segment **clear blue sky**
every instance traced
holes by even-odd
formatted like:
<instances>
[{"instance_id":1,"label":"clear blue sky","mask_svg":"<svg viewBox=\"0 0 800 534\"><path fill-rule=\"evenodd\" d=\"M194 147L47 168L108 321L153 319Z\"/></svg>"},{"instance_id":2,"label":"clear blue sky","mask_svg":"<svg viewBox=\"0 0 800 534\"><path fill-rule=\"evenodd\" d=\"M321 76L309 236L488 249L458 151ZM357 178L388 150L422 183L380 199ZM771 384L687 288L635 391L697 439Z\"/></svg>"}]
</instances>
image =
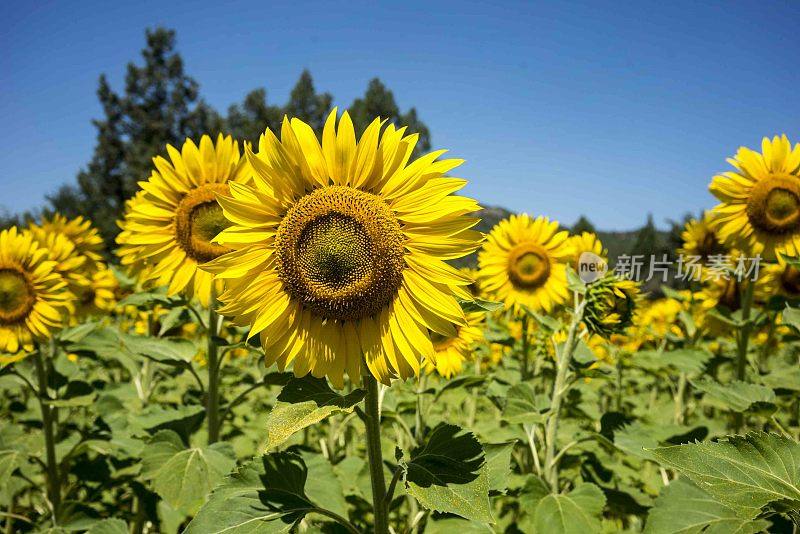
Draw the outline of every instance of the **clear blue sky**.
<instances>
[{"instance_id":1,"label":"clear blue sky","mask_svg":"<svg viewBox=\"0 0 800 534\"><path fill-rule=\"evenodd\" d=\"M369 79L378 75L393 91L402 109L415 105L432 132L434 145L468 161L458 173L471 181L467 191L483 203L554 217L569 225L583 212L601 229L637 228L651 211L657 223L714 205L706 187L713 173L726 169L725 159L741 145L758 146L762 136L785 132L794 141L800 140L800 2L762 2L545 3L403 2L288 3L134 2L79 2L43 3L5 1L0 8L0 203L16 211L41 205L45 194L70 181L90 157L96 134L89 120L101 113L94 94L98 76L106 72L119 90L127 61L138 59L146 27L162 25L176 29L187 72L200 83L203 98L222 111L252 89L264 85L272 102L283 103L303 67L311 71L318 89L333 93L336 105L345 106L363 92Z\"/></svg>"}]
</instances>

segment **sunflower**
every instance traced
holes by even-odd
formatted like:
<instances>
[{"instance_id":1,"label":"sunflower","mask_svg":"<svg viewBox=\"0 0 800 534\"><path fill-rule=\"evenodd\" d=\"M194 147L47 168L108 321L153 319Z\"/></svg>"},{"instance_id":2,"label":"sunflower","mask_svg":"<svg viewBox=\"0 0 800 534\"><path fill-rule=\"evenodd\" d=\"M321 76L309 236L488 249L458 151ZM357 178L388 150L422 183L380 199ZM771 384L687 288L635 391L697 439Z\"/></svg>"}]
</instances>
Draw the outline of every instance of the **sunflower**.
<instances>
[{"instance_id":1,"label":"sunflower","mask_svg":"<svg viewBox=\"0 0 800 534\"><path fill-rule=\"evenodd\" d=\"M595 233L583 232L580 234L572 236L568 239L568 245L572 247L573 251L572 266L576 272L580 272L579 263L581 255L586 252L592 253L607 262L607 250L603 247L602 243Z\"/></svg>"},{"instance_id":2,"label":"sunflower","mask_svg":"<svg viewBox=\"0 0 800 534\"><path fill-rule=\"evenodd\" d=\"M93 227L90 221L80 216L74 219L68 219L60 214L55 214L51 217L43 216L38 224L31 224L29 228L39 242L44 242L49 234L61 234L74 245L75 253L86 257L89 268L101 268L103 261L102 253L104 248L104 243L97 229Z\"/></svg>"},{"instance_id":3,"label":"sunflower","mask_svg":"<svg viewBox=\"0 0 800 534\"><path fill-rule=\"evenodd\" d=\"M467 325L456 326L456 335L452 337L446 337L435 333L431 334L435 355L433 359L424 362L426 372L436 371L441 376L448 379L462 371L464 361L472 358L474 345L484 340L483 328L486 316L486 312L472 312L466 314Z\"/></svg>"},{"instance_id":4,"label":"sunflower","mask_svg":"<svg viewBox=\"0 0 800 534\"><path fill-rule=\"evenodd\" d=\"M5 363L21 358L20 352L29 353L34 349L34 340L48 337L52 331L62 326L64 315L72 298L61 275L56 269L57 263L51 259L49 251L34 240L31 232L19 232L16 227L0 232L0 355L0 361Z\"/></svg>"},{"instance_id":5,"label":"sunflower","mask_svg":"<svg viewBox=\"0 0 800 534\"><path fill-rule=\"evenodd\" d=\"M292 364L295 375L327 376L336 387L342 387L345 370L352 380L360 381L362 358L373 376L384 383L420 373L420 360L435 357L430 331L451 338L467 321L456 298L469 299L470 278L444 262L476 251L482 235L471 229L479 220L465 215L480 209L474 200L454 195L467 181L444 176L463 161L456 159L438 159L445 151L434 152L408 162L419 137L376 119L356 142L353 123L345 111L336 127L336 109L325 122L321 145L310 126L297 119L283 121L280 141L269 129L261 136L257 155L246 146L246 155L255 172L253 185L231 184L229 193L217 197L226 217L234 223L216 238L218 245L237 249L203 266L227 283L220 312L251 328L251 336L259 334L269 364L276 362L281 370Z\"/></svg>"},{"instance_id":6,"label":"sunflower","mask_svg":"<svg viewBox=\"0 0 800 534\"><path fill-rule=\"evenodd\" d=\"M48 250L49 258L55 262L54 270L59 273L67 284L67 289L75 296L90 286L90 281L86 274L87 257L79 254L73 242L67 238L65 234L52 232L44 233L27 230L22 233L29 233L38 244ZM70 308L71 313L76 310Z\"/></svg>"},{"instance_id":7,"label":"sunflower","mask_svg":"<svg viewBox=\"0 0 800 534\"><path fill-rule=\"evenodd\" d=\"M103 265L99 269L92 273L88 280L88 284L79 288L75 292L78 308L77 312L81 315L90 315L105 312L110 312L115 308L116 302L116 292L119 285L113 271Z\"/></svg>"},{"instance_id":8,"label":"sunflower","mask_svg":"<svg viewBox=\"0 0 800 534\"><path fill-rule=\"evenodd\" d=\"M796 258L785 258L780 263L774 264L767 264L763 269L759 277L760 284L765 288L764 292L770 296L775 295L780 295L788 299L800 299L800 271Z\"/></svg>"},{"instance_id":9,"label":"sunflower","mask_svg":"<svg viewBox=\"0 0 800 534\"><path fill-rule=\"evenodd\" d=\"M602 278L587 286L586 297L586 305L583 319L589 331L607 339L613 334L620 334L632 323L637 303L640 299L640 289L637 281L619 278L609 272Z\"/></svg>"},{"instance_id":10,"label":"sunflower","mask_svg":"<svg viewBox=\"0 0 800 534\"><path fill-rule=\"evenodd\" d=\"M712 226L729 246L741 248L748 253L760 254L770 261L780 254L795 256L800 252L800 143L793 148L785 135L771 139L764 138L762 142L762 154L742 146L734 158L727 160L736 169L714 177L709 189L722 202L713 209Z\"/></svg>"},{"instance_id":11,"label":"sunflower","mask_svg":"<svg viewBox=\"0 0 800 534\"><path fill-rule=\"evenodd\" d=\"M527 214L513 215L497 224L491 231L483 248L478 256L480 288L493 298L504 302L508 308L518 312L521 306L526 306L535 311L543 310L548 312L568 298L566 264L572 260L573 250L566 231L558 231L559 224L543 216L532 220Z\"/></svg>"},{"instance_id":12,"label":"sunflower","mask_svg":"<svg viewBox=\"0 0 800 534\"><path fill-rule=\"evenodd\" d=\"M717 255L723 255L728 252L717 232L712 226L713 212L707 210L701 219L693 219L687 222L681 234L682 246L678 249L678 253L685 256L698 257L704 262L708 261L709 257Z\"/></svg>"},{"instance_id":13,"label":"sunflower","mask_svg":"<svg viewBox=\"0 0 800 534\"><path fill-rule=\"evenodd\" d=\"M126 266L143 281L168 288L168 295L183 293L189 297L196 296L203 305L209 305L212 287L212 275L197 268L199 264L212 260L231 250L211 241L219 232L230 225L216 201L216 196L228 194L231 183L244 183L249 177L248 166L240 154L237 141L219 134L215 145L207 134L201 138L199 147L191 140L186 140L180 152L168 144L167 149L171 162L160 156L153 159L155 167L148 181L139 182L143 190L128 202L125 219L121 225L123 231L117 239L122 264Z\"/></svg>"}]
</instances>

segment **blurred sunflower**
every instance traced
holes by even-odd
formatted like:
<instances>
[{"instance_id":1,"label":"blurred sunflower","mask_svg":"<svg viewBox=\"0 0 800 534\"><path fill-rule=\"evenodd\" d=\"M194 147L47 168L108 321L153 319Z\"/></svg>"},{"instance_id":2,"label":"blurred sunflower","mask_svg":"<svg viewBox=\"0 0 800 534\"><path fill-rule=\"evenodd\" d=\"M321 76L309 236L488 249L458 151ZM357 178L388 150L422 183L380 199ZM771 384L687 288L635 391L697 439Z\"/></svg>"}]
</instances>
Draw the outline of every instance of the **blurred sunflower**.
<instances>
[{"instance_id":1,"label":"blurred sunflower","mask_svg":"<svg viewBox=\"0 0 800 534\"><path fill-rule=\"evenodd\" d=\"M704 264L710 256L725 254L728 249L722 243L722 241L717 232L712 226L713 214L711 211L706 211L701 219L693 219L687 222L681 234L682 246L678 249L678 253L685 256L691 256L700 257Z\"/></svg>"},{"instance_id":2,"label":"blurred sunflower","mask_svg":"<svg viewBox=\"0 0 800 534\"><path fill-rule=\"evenodd\" d=\"M445 151L436 151L409 163L418 136L394 127L376 119L356 142L353 124L346 111L336 125L336 109L326 120L321 145L310 126L297 119L283 121L280 141L269 129L261 136L257 155L246 146L246 155L255 172L253 186L231 183L230 194L218 196L226 217L234 224L218 235L217 244L237 249L203 266L226 283L220 313L234 317L237 324L251 326L251 336L259 334L269 364L276 362L281 370L292 364L295 375L327 376L336 387L342 387L345 370L353 381L360 381L362 359L372 375L385 384L397 376L405 378L420 372L420 360L435 357L430 331L446 337L455 337L457 327L468 324L456 298L469 299L471 279L443 261L458 258L478 249L482 235L471 229L479 220L466 215L480 209L474 200L454 195L467 181L444 176L463 161L456 159L437 160Z\"/></svg>"},{"instance_id":3,"label":"blurred sunflower","mask_svg":"<svg viewBox=\"0 0 800 534\"><path fill-rule=\"evenodd\" d=\"M480 288L493 298L504 302L508 308L518 311L521 306L526 306L535 311L543 310L548 312L568 298L566 264L572 260L573 250L566 231L558 231L560 224L545 217L531 219L527 214L513 215L497 224L488 235L487 240L478 256Z\"/></svg>"},{"instance_id":4,"label":"blurred sunflower","mask_svg":"<svg viewBox=\"0 0 800 534\"><path fill-rule=\"evenodd\" d=\"M16 227L0 232L0 355L0 362L6 363L20 358L34 349L34 340L46 338L63 324L63 316L73 297L61 275L56 269L57 263L51 259L49 251L34 240L31 232L19 232Z\"/></svg>"},{"instance_id":5,"label":"blurred sunflower","mask_svg":"<svg viewBox=\"0 0 800 534\"><path fill-rule=\"evenodd\" d=\"M800 255L800 143L793 148L785 135L771 139L765 137L762 142L762 154L742 146L734 158L727 160L736 169L714 177L709 189L722 202L713 209L712 226L727 244L753 254L760 254L770 261L780 254L795 256Z\"/></svg>"},{"instance_id":6,"label":"blurred sunflower","mask_svg":"<svg viewBox=\"0 0 800 534\"><path fill-rule=\"evenodd\" d=\"M603 246L596 234L588 232L582 232L581 234L572 236L568 239L568 245L572 247L573 251L572 267L579 273L579 263L580 257L583 253L588 252L592 253L606 261L608 252Z\"/></svg>"},{"instance_id":7,"label":"blurred sunflower","mask_svg":"<svg viewBox=\"0 0 800 534\"><path fill-rule=\"evenodd\" d=\"M116 238L121 247L117 251L122 263L142 280L161 286L167 286L169 295L183 293L189 297L196 296L204 306L209 306L212 286L212 276L197 266L232 250L211 241L219 232L230 225L216 201L217 195L228 195L231 183L244 183L250 176L246 160L241 157L237 142L220 134L215 144L207 134L201 138L199 147L191 140L186 140L180 152L168 144L167 149L171 162L160 156L153 159L155 167L148 181L139 182L143 190L128 203L125 218L121 225L123 232Z\"/></svg>"},{"instance_id":8,"label":"blurred sunflower","mask_svg":"<svg viewBox=\"0 0 800 534\"><path fill-rule=\"evenodd\" d=\"M36 240L41 243L47 240L47 236L53 234L61 234L74 245L75 253L87 258L87 263L84 267L88 269L101 268L103 261L103 253L104 243L97 229L93 227L90 221L81 216L71 219L59 214L55 214L51 217L43 216L38 224L31 224L29 228Z\"/></svg>"},{"instance_id":9,"label":"blurred sunflower","mask_svg":"<svg viewBox=\"0 0 800 534\"><path fill-rule=\"evenodd\" d=\"M88 278L88 284L78 288L75 292L78 310L77 311L79 315L90 315L105 312L109 312L114 309L116 302L116 292L119 285L113 271L102 265Z\"/></svg>"},{"instance_id":10,"label":"blurred sunflower","mask_svg":"<svg viewBox=\"0 0 800 534\"><path fill-rule=\"evenodd\" d=\"M760 275L760 282L764 289L764 293L768 296L776 295L780 295L788 299L800 299L800 270L796 266L796 259L791 257L791 263L785 261L775 264L769 264L764 267Z\"/></svg>"}]
</instances>

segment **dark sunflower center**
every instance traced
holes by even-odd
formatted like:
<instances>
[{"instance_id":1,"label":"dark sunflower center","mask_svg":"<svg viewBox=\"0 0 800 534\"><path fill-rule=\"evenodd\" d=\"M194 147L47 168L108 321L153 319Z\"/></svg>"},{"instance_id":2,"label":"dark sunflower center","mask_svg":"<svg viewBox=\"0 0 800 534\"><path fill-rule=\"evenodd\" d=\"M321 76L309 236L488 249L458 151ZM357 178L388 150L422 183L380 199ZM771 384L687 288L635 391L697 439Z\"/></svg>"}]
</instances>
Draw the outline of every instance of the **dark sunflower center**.
<instances>
[{"instance_id":1,"label":"dark sunflower center","mask_svg":"<svg viewBox=\"0 0 800 534\"><path fill-rule=\"evenodd\" d=\"M533 289L542 285L546 282L550 274L550 262L546 251L541 247L534 243L522 243L511 250L509 258L508 270L509 276L513 284L519 287L529 289Z\"/></svg>"},{"instance_id":2,"label":"dark sunflower center","mask_svg":"<svg viewBox=\"0 0 800 534\"><path fill-rule=\"evenodd\" d=\"M777 234L787 233L796 230L800 227L800 179L787 175L777 175L761 181L754 186L747 204L747 215L752 224L761 231Z\"/></svg>"},{"instance_id":3,"label":"dark sunflower center","mask_svg":"<svg viewBox=\"0 0 800 534\"><path fill-rule=\"evenodd\" d=\"M724 252L724 249L718 240L714 232L707 230L699 244L699 254L703 260L707 260L711 256L720 254Z\"/></svg>"},{"instance_id":4,"label":"dark sunflower center","mask_svg":"<svg viewBox=\"0 0 800 534\"><path fill-rule=\"evenodd\" d=\"M782 273L780 281L782 289L789 295L795 297L800 296L800 270L791 266L787 266Z\"/></svg>"},{"instance_id":5,"label":"dark sunflower center","mask_svg":"<svg viewBox=\"0 0 800 534\"><path fill-rule=\"evenodd\" d=\"M179 245L186 253L190 257L199 263L204 263L212 260L231 250L210 241L222 231L232 225L225 217L222 210L216 200L216 194L226 194L230 191L227 184L206 184L191 191L184 196L176 211L175 222L176 239Z\"/></svg>"},{"instance_id":6,"label":"dark sunflower center","mask_svg":"<svg viewBox=\"0 0 800 534\"><path fill-rule=\"evenodd\" d=\"M303 197L289 210L279 226L276 236L276 246L279 262L279 274L289 293L317 315L325 318L346 321L377 315L394 297L402 282L404 237L398 222L385 202L378 196L348 187L336 186L317 190Z\"/></svg>"},{"instance_id":7,"label":"dark sunflower center","mask_svg":"<svg viewBox=\"0 0 800 534\"><path fill-rule=\"evenodd\" d=\"M0 268L0 324L10 324L18 322L25 319L31 310L35 301L33 288L29 281L22 271L15 268Z\"/></svg>"}]
</instances>

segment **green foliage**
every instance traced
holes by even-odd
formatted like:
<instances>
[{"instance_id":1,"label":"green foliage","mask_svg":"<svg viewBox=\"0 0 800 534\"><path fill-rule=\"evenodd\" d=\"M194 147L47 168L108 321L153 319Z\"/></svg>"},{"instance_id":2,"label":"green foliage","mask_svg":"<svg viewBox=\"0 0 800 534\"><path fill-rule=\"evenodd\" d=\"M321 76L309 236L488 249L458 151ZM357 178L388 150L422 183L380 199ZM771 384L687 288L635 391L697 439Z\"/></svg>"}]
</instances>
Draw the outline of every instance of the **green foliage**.
<instances>
[{"instance_id":1,"label":"green foliage","mask_svg":"<svg viewBox=\"0 0 800 534\"><path fill-rule=\"evenodd\" d=\"M580 534L597 533L601 531L601 524L600 519L605 503L605 498L602 491L595 484L581 484L567 494L552 494L543 495L537 503L533 513L527 515L527 519L522 526L529 532L535 533L574 534Z\"/></svg>"}]
</instances>

